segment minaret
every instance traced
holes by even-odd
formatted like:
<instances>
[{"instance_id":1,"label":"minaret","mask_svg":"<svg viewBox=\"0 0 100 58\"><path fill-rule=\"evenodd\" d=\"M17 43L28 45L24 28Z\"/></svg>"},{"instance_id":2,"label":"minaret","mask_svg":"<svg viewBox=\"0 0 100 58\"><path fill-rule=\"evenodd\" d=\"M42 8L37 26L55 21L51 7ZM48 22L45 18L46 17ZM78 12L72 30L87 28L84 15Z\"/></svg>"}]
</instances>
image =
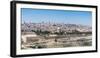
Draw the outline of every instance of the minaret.
<instances>
[{"instance_id":1,"label":"minaret","mask_svg":"<svg viewBox=\"0 0 100 58\"><path fill-rule=\"evenodd\" d=\"M60 27L57 27L57 32L60 32Z\"/></svg>"},{"instance_id":2,"label":"minaret","mask_svg":"<svg viewBox=\"0 0 100 58\"><path fill-rule=\"evenodd\" d=\"M25 21L23 21L23 24L25 24Z\"/></svg>"}]
</instances>

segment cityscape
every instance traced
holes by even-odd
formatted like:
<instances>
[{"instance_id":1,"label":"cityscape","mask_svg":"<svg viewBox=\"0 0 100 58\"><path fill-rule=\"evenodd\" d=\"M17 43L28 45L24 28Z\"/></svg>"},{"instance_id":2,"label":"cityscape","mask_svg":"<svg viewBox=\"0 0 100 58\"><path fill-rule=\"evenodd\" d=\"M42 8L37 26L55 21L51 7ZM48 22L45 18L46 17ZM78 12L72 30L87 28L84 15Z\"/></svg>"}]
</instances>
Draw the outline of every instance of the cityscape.
<instances>
[{"instance_id":1,"label":"cityscape","mask_svg":"<svg viewBox=\"0 0 100 58\"><path fill-rule=\"evenodd\" d=\"M34 49L51 48L56 48L73 47L79 47L92 46L92 34L91 17L91 12L79 11L80 12L76 11L69 11L69 10L65 12L65 9L64 11L62 10L42 10L26 9L22 9L22 16L21 33L21 49ZM70 17L69 16L69 15L75 15ZM76 20L75 22L74 20L75 18ZM47 18L44 18L45 17ZM72 20L73 19L73 22Z\"/></svg>"}]
</instances>

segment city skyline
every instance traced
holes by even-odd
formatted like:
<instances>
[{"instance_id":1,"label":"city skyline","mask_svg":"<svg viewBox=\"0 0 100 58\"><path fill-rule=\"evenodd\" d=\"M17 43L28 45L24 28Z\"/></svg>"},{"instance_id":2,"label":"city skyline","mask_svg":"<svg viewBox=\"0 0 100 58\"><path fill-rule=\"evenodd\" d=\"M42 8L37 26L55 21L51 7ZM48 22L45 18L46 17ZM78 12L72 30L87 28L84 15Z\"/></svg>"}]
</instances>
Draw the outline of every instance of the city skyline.
<instances>
[{"instance_id":1,"label":"city skyline","mask_svg":"<svg viewBox=\"0 0 100 58\"><path fill-rule=\"evenodd\" d=\"M76 24L88 25L91 26L92 24L92 12L88 11L80 11L66 10L56 10L42 9L36 9L26 8L22 8L21 11L21 16L22 22L26 21L24 22L30 22L30 21L34 23L48 22L59 23L63 23Z\"/></svg>"}]
</instances>

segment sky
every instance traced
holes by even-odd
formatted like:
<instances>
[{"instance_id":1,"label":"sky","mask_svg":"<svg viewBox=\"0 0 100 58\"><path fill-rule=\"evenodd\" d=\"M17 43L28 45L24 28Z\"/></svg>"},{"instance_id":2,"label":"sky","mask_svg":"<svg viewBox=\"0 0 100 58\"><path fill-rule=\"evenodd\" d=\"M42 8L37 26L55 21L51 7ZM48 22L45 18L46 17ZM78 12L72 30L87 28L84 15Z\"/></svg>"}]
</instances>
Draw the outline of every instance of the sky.
<instances>
[{"instance_id":1,"label":"sky","mask_svg":"<svg viewBox=\"0 0 100 58\"><path fill-rule=\"evenodd\" d=\"M25 22L31 22L35 23L48 22L59 23L63 23L68 24L66 23L72 24L76 24L87 25L92 26L92 12L90 11L82 11L68 10L57 10L43 9L36 9L26 8L22 8L21 11L21 15L22 23Z\"/></svg>"}]
</instances>

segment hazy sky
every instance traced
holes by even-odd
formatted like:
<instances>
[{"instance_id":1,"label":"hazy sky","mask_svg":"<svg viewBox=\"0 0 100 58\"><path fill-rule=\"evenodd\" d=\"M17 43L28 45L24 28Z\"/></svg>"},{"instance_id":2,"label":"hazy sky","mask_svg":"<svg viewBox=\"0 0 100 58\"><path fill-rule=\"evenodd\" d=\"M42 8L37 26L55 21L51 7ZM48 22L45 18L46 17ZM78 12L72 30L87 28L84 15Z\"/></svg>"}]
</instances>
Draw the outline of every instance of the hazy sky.
<instances>
[{"instance_id":1,"label":"hazy sky","mask_svg":"<svg viewBox=\"0 0 100 58\"><path fill-rule=\"evenodd\" d=\"M49 22L62 23L78 24L86 25L90 25L91 27L92 21L92 12L88 11L82 11L68 10L55 10L41 9L36 9L26 8L22 8L21 10L21 14L22 22L26 21L24 22L31 22L29 21L36 23L45 22Z\"/></svg>"}]
</instances>

